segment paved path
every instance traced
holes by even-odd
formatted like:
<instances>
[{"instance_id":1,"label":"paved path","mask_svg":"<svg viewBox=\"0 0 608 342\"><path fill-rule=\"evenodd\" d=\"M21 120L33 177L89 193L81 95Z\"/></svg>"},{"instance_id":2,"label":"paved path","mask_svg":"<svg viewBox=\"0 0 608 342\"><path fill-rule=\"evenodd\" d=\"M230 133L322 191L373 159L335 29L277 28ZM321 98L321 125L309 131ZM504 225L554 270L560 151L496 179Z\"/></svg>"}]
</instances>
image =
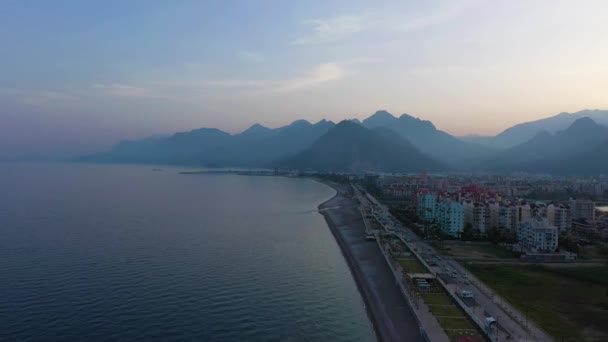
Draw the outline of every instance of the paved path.
<instances>
[{"instance_id":1,"label":"paved path","mask_svg":"<svg viewBox=\"0 0 608 342\"><path fill-rule=\"evenodd\" d=\"M474 316L481 322L485 321L485 316L490 315L496 319L500 328L494 339L498 341L516 341L537 342L554 341L551 337L509 304L498 296L469 272L460 264L448 256L441 256L425 241L421 240L408 228L402 226L392 225L394 230L405 234L410 242L406 243L416 252L424 254L421 258L426 261L434 260L437 265L429 268L434 274L447 273L447 278L452 280L453 284L448 285L448 290L452 293L457 293L462 290L468 290L473 291L478 306L471 307ZM385 213L383 219L387 222L395 222L391 214ZM448 276L454 273L453 277Z\"/></svg>"},{"instance_id":2,"label":"paved path","mask_svg":"<svg viewBox=\"0 0 608 342\"><path fill-rule=\"evenodd\" d=\"M392 273L376 243L365 239L365 227L356 202L351 198L338 194L337 196L321 205L318 209L327 209L320 212L326 219L337 241L340 246L366 304L366 309L374 325L379 341L423 341L419 328L414 316L396 284Z\"/></svg>"}]
</instances>

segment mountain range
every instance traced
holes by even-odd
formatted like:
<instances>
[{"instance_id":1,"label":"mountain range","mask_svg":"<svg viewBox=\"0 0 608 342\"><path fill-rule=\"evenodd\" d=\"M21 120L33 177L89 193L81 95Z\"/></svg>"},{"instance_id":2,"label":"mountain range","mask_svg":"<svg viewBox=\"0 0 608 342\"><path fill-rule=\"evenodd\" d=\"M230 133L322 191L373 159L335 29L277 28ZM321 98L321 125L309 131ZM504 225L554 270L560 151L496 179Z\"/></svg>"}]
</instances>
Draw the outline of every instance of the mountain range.
<instances>
[{"instance_id":1,"label":"mountain range","mask_svg":"<svg viewBox=\"0 0 608 342\"><path fill-rule=\"evenodd\" d=\"M347 171L351 172L364 171L411 172L440 171L446 170L446 166L421 152L395 132L387 128L381 127L369 129L356 122L345 120L338 124L321 137L309 148L278 163L281 168L305 170Z\"/></svg>"},{"instance_id":2,"label":"mountain range","mask_svg":"<svg viewBox=\"0 0 608 342\"><path fill-rule=\"evenodd\" d=\"M336 124L330 121L322 120L314 124L304 120L298 120L286 126L273 129L256 124L241 133L232 135L215 128L202 128L167 136L157 136L135 141L122 141L107 152L80 157L82 161L193 165L217 167L221 166L281 168L307 170L411 172L456 170L479 171L521 171L566 174L587 174L608 173L608 127L600 124L608 124L608 111L583 111L572 114L560 114L550 118L513 126L497 136L462 140L438 129L430 122L406 114L396 117L382 109L364 120L346 120Z\"/></svg>"},{"instance_id":3,"label":"mountain range","mask_svg":"<svg viewBox=\"0 0 608 342\"><path fill-rule=\"evenodd\" d=\"M493 158L484 161L476 167L484 170L499 171L522 171L540 173L563 174L595 174L608 171L606 167L608 159L608 133L608 126L598 125L592 118L584 117L575 121L566 129L553 134L546 131L541 131L529 141L497 153Z\"/></svg>"},{"instance_id":4,"label":"mountain range","mask_svg":"<svg viewBox=\"0 0 608 342\"><path fill-rule=\"evenodd\" d=\"M476 143L463 141L445 132L439 130L429 121L419 119L407 114L402 114L398 119L394 116L386 111L378 111L363 121L362 125L368 128L384 127L392 129L404 138L411 142L416 148L432 157L450 164L452 164L476 158L490 156L493 151L489 148Z\"/></svg>"},{"instance_id":5,"label":"mountain range","mask_svg":"<svg viewBox=\"0 0 608 342\"><path fill-rule=\"evenodd\" d=\"M462 140L475 143L494 148L501 149L509 148L526 142L533 138L540 132L544 131L553 134L566 129L577 120L585 117L590 118L602 125L608 126L608 110L584 110L573 113L568 113L564 112L551 117L529 122L518 124L509 128L497 135L492 137L482 136L471 136L461 137Z\"/></svg>"},{"instance_id":6,"label":"mountain range","mask_svg":"<svg viewBox=\"0 0 608 342\"><path fill-rule=\"evenodd\" d=\"M159 139L155 138L121 142L107 152L81 157L85 161L108 162L126 162L160 164L174 164L208 166L229 166L252 167L270 166L272 162L301 151L310 146L320 137L336 124L330 121L323 120L313 124L304 120L297 120L291 124L283 127L273 129L257 124L238 134L232 135L217 129L206 128L177 133L169 137Z\"/></svg>"}]
</instances>

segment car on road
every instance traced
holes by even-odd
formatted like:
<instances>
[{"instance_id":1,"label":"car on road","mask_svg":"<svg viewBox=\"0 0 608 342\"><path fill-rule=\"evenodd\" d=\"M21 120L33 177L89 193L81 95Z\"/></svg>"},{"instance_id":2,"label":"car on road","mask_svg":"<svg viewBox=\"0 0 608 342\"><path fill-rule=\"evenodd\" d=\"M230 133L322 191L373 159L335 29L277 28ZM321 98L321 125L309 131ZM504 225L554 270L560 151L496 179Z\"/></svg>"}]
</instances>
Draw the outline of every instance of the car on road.
<instances>
[{"instance_id":1,"label":"car on road","mask_svg":"<svg viewBox=\"0 0 608 342\"><path fill-rule=\"evenodd\" d=\"M462 290L460 293L460 297L463 298L473 298L474 296L473 292L471 291L466 290Z\"/></svg>"}]
</instances>

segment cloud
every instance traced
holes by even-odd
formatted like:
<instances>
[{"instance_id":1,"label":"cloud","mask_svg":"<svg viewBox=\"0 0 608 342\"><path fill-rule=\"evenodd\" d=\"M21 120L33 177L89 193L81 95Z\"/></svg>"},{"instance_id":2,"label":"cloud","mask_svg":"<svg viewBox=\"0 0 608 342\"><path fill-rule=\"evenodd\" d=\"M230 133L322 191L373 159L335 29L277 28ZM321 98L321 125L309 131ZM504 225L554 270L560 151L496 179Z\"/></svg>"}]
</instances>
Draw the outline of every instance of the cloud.
<instances>
[{"instance_id":1,"label":"cloud","mask_svg":"<svg viewBox=\"0 0 608 342\"><path fill-rule=\"evenodd\" d=\"M362 31L368 28L370 17L374 15L370 13L364 13L366 14L352 15L342 15L331 18L321 19L314 19L305 21L304 24L312 27L312 32L297 39L292 42L293 45L300 45L326 43L337 41Z\"/></svg>"},{"instance_id":2,"label":"cloud","mask_svg":"<svg viewBox=\"0 0 608 342\"><path fill-rule=\"evenodd\" d=\"M228 88L236 90L252 91L258 94L269 93L287 92L314 87L327 83L340 80L348 77L357 73L353 66L364 64L378 62L378 59L366 58L354 58L352 59L335 62L322 63L291 78L277 79L222 79L216 80L210 79L166 81L155 81L147 83L144 87L140 88L139 87L123 86L117 89L122 92L124 88L131 91L131 88L142 89L150 87L156 91L153 92L160 92L161 89L166 90L198 91L208 88Z\"/></svg>"},{"instance_id":3,"label":"cloud","mask_svg":"<svg viewBox=\"0 0 608 342\"><path fill-rule=\"evenodd\" d=\"M190 77L189 79L155 80L133 84L114 83L108 84L95 84L90 87L88 92L82 92L87 96L105 96L123 98L153 98L182 102L199 101L202 95L216 96L222 93L260 95L268 95L292 92L308 89L344 79L357 74L356 65L379 62L377 59L362 57L345 60L318 64L310 69L299 72L290 77L279 79L194 79Z\"/></svg>"},{"instance_id":4,"label":"cloud","mask_svg":"<svg viewBox=\"0 0 608 342\"><path fill-rule=\"evenodd\" d=\"M22 104L37 106L62 105L63 104L72 103L81 99L78 95L70 93L66 91L42 90L36 89L28 89L6 88L0 87L0 96L7 96Z\"/></svg>"},{"instance_id":5,"label":"cloud","mask_svg":"<svg viewBox=\"0 0 608 342\"><path fill-rule=\"evenodd\" d=\"M326 83L343 79L354 72L348 70L336 63L325 63L317 66L305 75L301 77L279 81L275 84L266 90L270 92L284 92L306 88L314 87Z\"/></svg>"},{"instance_id":6,"label":"cloud","mask_svg":"<svg viewBox=\"0 0 608 342\"><path fill-rule=\"evenodd\" d=\"M118 97L155 97L153 93L148 89L141 87L133 86L124 84L115 83L111 84L96 84L92 87L96 93L96 95Z\"/></svg>"},{"instance_id":7,"label":"cloud","mask_svg":"<svg viewBox=\"0 0 608 342\"><path fill-rule=\"evenodd\" d=\"M370 10L357 14L344 14L328 18L320 18L308 20L302 24L310 27L311 31L292 41L291 45L303 45L332 43L350 38L361 33L370 32L375 34L388 33L401 33L418 31L444 23L456 18L467 8L478 0L467 1L450 2L446 5L436 9L430 13L415 13L408 16L409 11L405 9L382 9Z\"/></svg>"},{"instance_id":8,"label":"cloud","mask_svg":"<svg viewBox=\"0 0 608 342\"><path fill-rule=\"evenodd\" d=\"M237 57L242 60L247 62L256 63L264 61L267 58L261 54L256 52L248 51L242 51L237 53Z\"/></svg>"}]
</instances>

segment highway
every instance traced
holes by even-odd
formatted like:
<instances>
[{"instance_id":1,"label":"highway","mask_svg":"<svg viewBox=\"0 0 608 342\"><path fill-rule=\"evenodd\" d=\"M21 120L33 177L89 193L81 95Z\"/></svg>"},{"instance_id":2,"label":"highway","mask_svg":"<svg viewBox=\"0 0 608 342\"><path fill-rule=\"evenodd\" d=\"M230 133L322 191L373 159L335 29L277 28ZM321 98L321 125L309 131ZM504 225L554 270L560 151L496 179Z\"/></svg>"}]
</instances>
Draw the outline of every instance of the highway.
<instances>
[{"instance_id":1,"label":"highway","mask_svg":"<svg viewBox=\"0 0 608 342\"><path fill-rule=\"evenodd\" d=\"M387 208L379 202L374 203L363 188L354 187L362 205L373 208L373 215L385 230L395 232L420 259L424 261L434 275L444 281L450 293L458 294L464 290L473 292L473 299L460 298L468 308L467 312L475 317L478 322L486 322L486 317L492 317L496 320L498 328L491 332L492 341L554 341L551 337L539 328L524 315L496 294L455 260L448 256L442 255L424 240L420 239L412 230L404 226L390 214Z\"/></svg>"}]
</instances>

